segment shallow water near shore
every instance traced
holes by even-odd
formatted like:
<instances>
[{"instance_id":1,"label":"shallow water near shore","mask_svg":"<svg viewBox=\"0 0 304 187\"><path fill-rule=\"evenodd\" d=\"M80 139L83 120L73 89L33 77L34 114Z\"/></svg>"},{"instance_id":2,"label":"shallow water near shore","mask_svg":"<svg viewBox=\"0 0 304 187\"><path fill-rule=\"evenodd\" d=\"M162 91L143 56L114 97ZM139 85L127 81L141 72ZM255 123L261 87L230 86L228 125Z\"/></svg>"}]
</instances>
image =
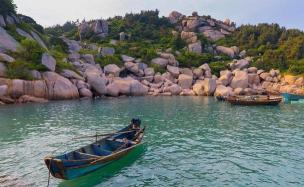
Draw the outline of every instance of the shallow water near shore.
<instances>
[{"instance_id":1,"label":"shallow water near shore","mask_svg":"<svg viewBox=\"0 0 304 187\"><path fill-rule=\"evenodd\" d=\"M3 184L14 184L19 183L31 186L47 186L48 172L43 162L43 157L52 154L60 154L91 142L93 139L72 141L73 136L90 135L96 132L105 133L120 129L128 123L132 117L140 117L147 128L145 139L145 145L128 156L108 166L104 169L72 181L64 181L51 178L51 186L183 186L304 186L304 104L281 104L277 106L259 106L255 107L235 106L206 97L128 97L109 99L53 102L42 104L15 105L0 107L0 176L7 176L18 180L7 181Z\"/></svg>"}]
</instances>

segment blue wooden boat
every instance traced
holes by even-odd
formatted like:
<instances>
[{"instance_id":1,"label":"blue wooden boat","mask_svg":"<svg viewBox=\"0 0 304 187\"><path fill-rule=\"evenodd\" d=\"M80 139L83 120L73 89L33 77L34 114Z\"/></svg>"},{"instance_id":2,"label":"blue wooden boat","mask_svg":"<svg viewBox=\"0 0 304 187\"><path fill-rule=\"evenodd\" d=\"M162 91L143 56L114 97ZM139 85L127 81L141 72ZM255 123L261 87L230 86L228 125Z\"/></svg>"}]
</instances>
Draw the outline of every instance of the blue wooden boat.
<instances>
[{"instance_id":1,"label":"blue wooden boat","mask_svg":"<svg viewBox=\"0 0 304 187\"><path fill-rule=\"evenodd\" d=\"M296 101L300 101L298 100L304 99L304 96L302 95L293 94L289 93L282 93L282 97L283 97L285 102Z\"/></svg>"},{"instance_id":2,"label":"blue wooden boat","mask_svg":"<svg viewBox=\"0 0 304 187\"><path fill-rule=\"evenodd\" d=\"M94 171L101 168L110 163L126 155L134 149L142 144L143 135L144 135L145 128L140 128L140 120L138 120L139 124L132 124L115 133L110 134L104 138L97 140L93 143L83 147L71 152L58 156L48 156L44 158L45 164L49 170L50 174L56 178L68 180L74 179Z\"/></svg>"}]
</instances>

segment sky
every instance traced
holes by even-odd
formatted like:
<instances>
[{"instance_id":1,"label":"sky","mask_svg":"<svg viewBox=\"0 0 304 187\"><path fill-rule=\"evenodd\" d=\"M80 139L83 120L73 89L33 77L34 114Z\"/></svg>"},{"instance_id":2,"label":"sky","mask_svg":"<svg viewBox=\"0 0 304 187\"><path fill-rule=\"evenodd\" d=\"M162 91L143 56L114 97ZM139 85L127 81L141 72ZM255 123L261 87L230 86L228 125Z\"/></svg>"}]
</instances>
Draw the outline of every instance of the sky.
<instances>
[{"instance_id":1,"label":"sky","mask_svg":"<svg viewBox=\"0 0 304 187\"><path fill-rule=\"evenodd\" d=\"M217 19L224 20L226 17L240 25L249 23L253 24L260 23L278 23L282 26L289 28L296 28L304 30L304 0L14 0L18 7L18 13L27 15L35 19L40 24L44 26L51 26L57 24L62 24L68 21L72 21L86 19L86 20L112 17L116 15L123 15L131 12L136 13L142 10L152 10L159 9L161 16L168 16L171 11L175 10L189 16L193 11L197 11L201 15L210 15Z\"/></svg>"}]
</instances>

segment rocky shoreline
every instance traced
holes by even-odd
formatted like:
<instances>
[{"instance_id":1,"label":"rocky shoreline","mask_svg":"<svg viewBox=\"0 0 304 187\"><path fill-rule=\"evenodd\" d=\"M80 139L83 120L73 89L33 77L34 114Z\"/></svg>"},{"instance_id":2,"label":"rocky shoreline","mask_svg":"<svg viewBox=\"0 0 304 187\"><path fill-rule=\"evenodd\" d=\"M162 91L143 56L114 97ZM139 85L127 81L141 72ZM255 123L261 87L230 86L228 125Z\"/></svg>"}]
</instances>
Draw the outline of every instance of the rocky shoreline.
<instances>
[{"instance_id":1,"label":"rocky shoreline","mask_svg":"<svg viewBox=\"0 0 304 187\"><path fill-rule=\"evenodd\" d=\"M169 49L157 52L157 57L148 62L129 56L121 54L122 68L115 64L109 64L103 67L95 62L96 57L115 55L115 47L101 47L95 44L90 44L61 37L62 41L67 44L69 51L68 57L61 60L73 66L73 70L65 69L57 71L57 60L48 53L47 48L37 34L30 34L19 30L25 37L35 39L46 51L41 58L41 63L48 71L42 72L33 69L30 73L35 80L8 79L6 75L7 69L7 64L14 62L14 58L8 55L7 51L16 51L20 44L7 33L5 29L0 28L0 104L6 104L36 102L46 102L50 100L59 100L85 98L92 98L102 96L118 97L122 95L131 96L170 96L174 95L185 96L223 96L269 94L277 94L285 92L304 95L304 79L300 76L283 75L277 70L272 69L268 72L251 66L252 58L246 55L246 50L242 51L236 46L229 47L213 45L203 47L198 37L197 31L202 34L211 41L215 41L221 39L235 31L235 24L229 20L221 21L204 16L198 16L196 12L187 17L175 11L169 15L168 19L173 23L181 23L172 31L172 35L180 37L187 45L186 50L192 53L202 54L202 50L212 54L217 58L221 60L221 55L225 55L233 59L226 70L221 71L219 76L214 75L209 65L205 63L198 67L188 68L179 67L179 63L176 59L180 52ZM108 24L105 20L96 20L89 23L83 21L79 26L80 39L87 32L91 32L102 38L107 36ZM95 54L84 54L79 52L84 49L97 52ZM121 32L119 37L122 42L128 36ZM121 41L111 40L110 44L114 46ZM1 26L18 23L5 21ZM164 71L160 72L155 66L159 67ZM20 21L16 16L16 20Z\"/></svg>"},{"instance_id":2,"label":"rocky shoreline","mask_svg":"<svg viewBox=\"0 0 304 187\"><path fill-rule=\"evenodd\" d=\"M59 100L84 98L91 98L99 96L104 96L117 97L122 95L131 96L144 96L148 95L157 96L170 96L174 95L185 96L218 96L251 95L273 93L278 94L284 92L300 94L304 94L301 88L304 83L303 78L289 75L284 76L277 70L273 70L266 72L250 66L250 58L236 60L230 64L230 69L221 71L219 77L213 75L207 63L197 68L178 68L178 63L175 59L174 55L169 53L159 53L159 57L151 61L166 68L166 72L162 73L153 71L154 69L134 58L123 55L124 67L119 67L114 64L110 64L102 68L97 64L95 64L93 56L89 55L80 55L74 52L70 54L69 58L77 69L79 73L69 70L65 70L60 74L51 71L42 73L36 71L35 73L38 80L30 81L15 79L0 78L0 103L5 104L35 102L45 102L48 100Z\"/></svg>"}]
</instances>

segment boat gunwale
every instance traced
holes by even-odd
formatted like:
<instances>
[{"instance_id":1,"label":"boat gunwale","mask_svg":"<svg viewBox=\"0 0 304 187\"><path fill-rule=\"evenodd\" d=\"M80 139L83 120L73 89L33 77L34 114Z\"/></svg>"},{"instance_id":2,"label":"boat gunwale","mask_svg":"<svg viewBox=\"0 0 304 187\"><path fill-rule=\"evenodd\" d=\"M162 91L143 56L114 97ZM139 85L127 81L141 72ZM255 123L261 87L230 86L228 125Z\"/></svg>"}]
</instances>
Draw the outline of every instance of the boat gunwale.
<instances>
[{"instance_id":1,"label":"boat gunwale","mask_svg":"<svg viewBox=\"0 0 304 187\"><path fill-rule=\"evenodd\" d=\"M99 156L99 158L92 158L79 160L73 159L75 160L68 160L68 161L73 163L82 162L90 162L79 166L63 166L65 170L68 169L72 169L81 168L89 166L96 165L102 163L108 163L103 161L109 158L114 157L125 152L127 152L137 147L142 144L144 143L140 140L140 141L130 147L126 148L116 152L115 151L111 154L106 156ZM53 156L46 156L44 159L45 163L47 161L53 161L57 164L58 163L62 163L64 159L59 159ZM138 135L144 134L144 129L142 128L138 130L141 131L143 131ZM96 142L104 140L112 136L108 136L106 137L101 139ZM93 145L95 142L90 144L88 145ZM92 156L98 156L93 154L92 154ZM82 148L82 147L78 149L76 151ZM70 151L73 152L75 152L74 151ZM93 162L96 161L98 162ZM108 162L110 162L109 160Z\"/></svg>"}]
</instances>

